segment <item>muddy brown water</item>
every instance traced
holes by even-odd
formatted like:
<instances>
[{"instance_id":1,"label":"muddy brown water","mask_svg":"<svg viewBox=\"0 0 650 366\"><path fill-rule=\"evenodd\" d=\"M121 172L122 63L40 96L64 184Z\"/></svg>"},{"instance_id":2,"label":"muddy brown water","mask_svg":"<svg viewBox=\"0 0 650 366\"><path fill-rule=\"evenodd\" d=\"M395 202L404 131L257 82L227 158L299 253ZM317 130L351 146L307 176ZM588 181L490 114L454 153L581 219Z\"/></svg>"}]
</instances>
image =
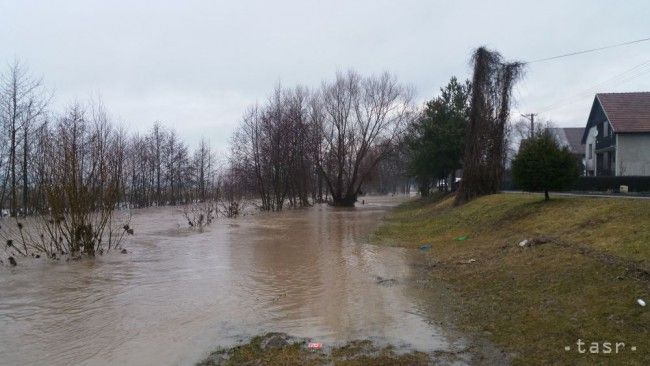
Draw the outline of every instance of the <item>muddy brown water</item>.
<instances>
[{"instance_id":1,"label":"muddy brown water","mask_svg":"<svg viewBox=\"0 0 650 366\"><path fill-rule=\"evenodd\" d=\"M260 333L278 331L332 345L355 339L369 339L410 349L447 352L463 347L463 340L447 336L426 313L427 300L412 289L413 263L418 260L418 251L370 245L368 238L388 209L405 198L377 197L354 209L337 209L323 205L275 214L260 214L232 220L219 220L202 233L186 232L177 208L136 209L132 220L136 233L126 244L129 254L110 253L96 259L65 263L51 263L46 260L24 260L14 269L0 268L0 364L18 365L191 364L204 357L217 346L228 346Z\"/></svg>"}]
</instances>

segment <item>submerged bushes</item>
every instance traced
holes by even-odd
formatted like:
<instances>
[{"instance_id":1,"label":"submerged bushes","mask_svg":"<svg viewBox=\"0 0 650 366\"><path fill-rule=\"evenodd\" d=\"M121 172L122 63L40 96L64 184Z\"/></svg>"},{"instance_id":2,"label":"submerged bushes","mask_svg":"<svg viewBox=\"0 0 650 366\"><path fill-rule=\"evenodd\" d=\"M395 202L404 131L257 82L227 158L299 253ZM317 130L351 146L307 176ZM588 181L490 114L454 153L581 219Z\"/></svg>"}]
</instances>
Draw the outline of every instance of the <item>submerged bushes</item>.
<instances>
[{"instance_id":1,"label":"submerged bushes","mask_svg":"<svg viewBox=\"0 0 650 366\"><path fill-rule=\"evenodd\" d=\"M82 252L91 256L105 247L110 250L121 236L116 236L113 212L117 205L120 197L121 156L124 150L122 137L108 123L105 113L101 109L93 111L90 120L79 107L74 107L59 122L53 129L53 133L57 138L47 145L48 153L52 160L45 170L43 188L48 210L42 213L45 223L45 230L50 240L63 239L71 254ZM124 226L129 223L120 223L119 227L125 232Z\"/></svg>"},{"instance_id":2,"label":"submerged bushes","mask_svg":"<svg viewBox=\"0 0 650 366\"><path fill-rule=\"evenodd\" d=\"M0 231L0 236L8 243L20 242L20 250L14 244L12 250L23 256L35 253L45 253L50 256L65 253L75 256L83 254L93 256L118 246L125 233L132 233L129 223L130 215L120 215L119 220L114 212L120 200L122 166L124 151L123 135L111 127L102 107L94 108L90 114L79 105L75 105L54 124L43 126L50 138L44 139L39 147L42 151L42 160L36 162L38 169L37 182L34 194L41 203L35 207L34 216L19 222L18 218L7 219Z\"/></svg>"}]
</instances>

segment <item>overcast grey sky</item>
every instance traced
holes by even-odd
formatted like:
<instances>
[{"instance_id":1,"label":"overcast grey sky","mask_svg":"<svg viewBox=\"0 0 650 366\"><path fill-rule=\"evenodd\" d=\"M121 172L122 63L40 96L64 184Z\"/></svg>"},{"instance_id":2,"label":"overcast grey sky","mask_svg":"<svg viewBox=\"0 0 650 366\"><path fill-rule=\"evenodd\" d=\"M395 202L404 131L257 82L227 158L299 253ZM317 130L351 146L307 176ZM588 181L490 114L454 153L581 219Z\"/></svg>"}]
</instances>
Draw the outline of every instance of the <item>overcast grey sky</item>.
<instances>
[{"instance_id":1,"label":"overcast grey sky","mask_svg":"<svg viewBox=\"0 0 650 366\"><path fill-rule=\"evenodd\" d=\"M146 131L156 119L173 128L192 146L204 135L216 148L225 149L233 129L247 105L264 100L278 81L287 86L298 84L315 87L324 79L332 78L337 70L354 69L362 73L394 72L402 82L415 87L419 103L436 95L452 75L470 78L469 56L475 47L482 45L498 50L508 59L531 60L650 36L650 1L351 1L88 1L52 1L0 0L0 62L6 65L16 59L23 61L55 91L54 108L99 94L112 115L134 131ZM515 114L534 112L560 126L583 126L595 92L650 90L650 59L650 42L599 52L529 65L525 78L516 88Z\"/></svg>"}]
</instances>

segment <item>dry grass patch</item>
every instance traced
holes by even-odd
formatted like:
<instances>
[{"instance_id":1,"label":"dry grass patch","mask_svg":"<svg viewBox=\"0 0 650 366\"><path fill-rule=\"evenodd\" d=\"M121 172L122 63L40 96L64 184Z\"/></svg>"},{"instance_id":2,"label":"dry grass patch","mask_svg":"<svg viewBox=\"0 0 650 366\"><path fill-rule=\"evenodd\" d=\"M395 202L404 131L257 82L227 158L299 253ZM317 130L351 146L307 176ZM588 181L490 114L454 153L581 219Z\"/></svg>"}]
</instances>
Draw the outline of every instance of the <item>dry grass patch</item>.
<instances>
[{"instance_id":1,"label":"dry grass patch","mask_svg":"<svg viewBox=\"0 0 650 366\"><path fill-rule=\"evenodd\" d=\"M457 208L452 207L452 197L439 197L435 200L409 202L394 210L377 232L374 239L378 243L416 248L429 243L432 248L421 253L432 262L431 276L448 281L458 294L457 309L464 329L483 334L513 355L514 364L588 364L599 363L646 364L650 361L650 316L647 309L638 305L636 299L650 300L650 201L604 198L563 197L544 202L541 195L498 194L481 198ZM576 343L578 339L589 342L602 342L625 342L627 349L617 354L577 354ZM543 238L536 245L521 247L517 244L523 239ZM571 351L565 351L564 346L572 346ZM468 236L464 241L456 240L462 236ZM637 347L636 351L629 350L632 345Z\"/></svg>"},{"instance_id":2,"label":"dry grass patch","mask_svg":"<svg viewBox=\"0 0 650 366\"><path fill-rule=\"evenodd\" d=\"M319 350L307 349L307 340L294 338L282 333L270 333L254 337L248 343L232 347L228 349L219 349L197 365L202 366L225 365L326 365L355 366L372 365L376 366L391 365L429 365L432 361L428 355L420 352L398 353L391 347L379 347L366 340L353 341L341 346L326 350Z\"/></svg>"}]
</instances>

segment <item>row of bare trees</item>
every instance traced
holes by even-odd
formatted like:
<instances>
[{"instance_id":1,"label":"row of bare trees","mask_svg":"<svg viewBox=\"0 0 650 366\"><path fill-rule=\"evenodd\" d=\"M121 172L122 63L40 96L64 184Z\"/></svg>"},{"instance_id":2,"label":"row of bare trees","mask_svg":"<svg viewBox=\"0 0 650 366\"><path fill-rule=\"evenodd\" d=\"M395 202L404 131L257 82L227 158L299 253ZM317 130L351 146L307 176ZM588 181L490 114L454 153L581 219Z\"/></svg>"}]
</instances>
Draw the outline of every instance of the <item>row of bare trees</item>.
<instances>
[{"instance_id":1,"label":"row of bare trees","mask_svg":"<svg viewBox=\"0 0 650 366\"><path fill-rule=\"evenodd\" d=\"M93 209L109 205L135 207L181 204L225 199L224 208L229 213L238 212L242 195L259 199L261 209L274 211L328 201L334 205L349 206L354 204L364 185L383 192L395 191L404 174L397 152L401 133L414 115L410 90L398 83L394 76L387 73L377 76L363 76L351 71L337 74L334 80L325 82L317 89L277 87L267 102L250 108L232 138L230 162L227 167L220 167L208 143L204 141L193 151L172 131L157 123L146 133L129 134L114 124L101 102L77 103L56 114L47 110L49 99L40 80L32 77L21 63L14 63L3 73L0 88L0 213L14 217L56 212L57 206L86 205ZM64 189L75 189L76 197Z\"/></svg>"},{"instance_id":2,"label":"row of bare trees","mask_svg":"<svg viewBox=\"0 0 650 366\"><path fill-rule=\"evenodd\" d=\"M5 73L0 74L0 209L8 209L12 216L16 215L20 205L27 208L29 199L30 171L31 155L40 145L34 136L38 134L44 120L47 101L41 80L32 77L26 69L18 62L9 67Z\"/></svg>"},{"instance_id":3,"label":"row of bare trees","mask_svg":"<svg viewBox=\"0 0 650 366\"><path fill-rule=\"evenodd\" d=\"M179 138L174 130L167 130L159 123L155 123L149 132L143 135L137 134L130 137L127 142L123 178L125 186L124 191L125 202L130 203L132 207L145 207L155 205L180 204L192 202L198 200L202 201L216 198L218 194L219 178L217 172L218 165L215 157L209 145L205 140L201 140L199 145L195 151L191 152L187 145Z\"/></svg>"},{"instance_id":4,"label":"row of bare trees","mask_svg":"<svg viewBox=\"0 0 650 366\"><path fill-rule=\"evenodd\" d=\"M39 79L33 78L22 64L14 63L0 76L0 214L14 217L30 215L51 208L47 199L55 174L73 177L73 172L68 164L75 164L78 158L82 175L76 178L81 182L87 182L88 176L104 187L114 184L119 204L140 207L155 205L174 204L211 199L218 195L219 177L217 173L218 163L209 145L204 139L193 152L178 137L175 131L166 129L158 122L145 134L130 135L115 126L102 104L96 101L85 104L74 104L57 115L47 110L49 98ZM59 163L58 159L64 156L74 158L72 162ZM71 146L54 148L65 141L71 141ZM116 169L108 176L100 176L96 174L108 174L107 168ZM102 160L105 155L111 162Z\"/></svg>"},{"instance_id":5,"label":"row of bare trees","mask_svg":"<svg viewBox=\"0 0 650 366\"><path fill-rule=\"evenodd\" d=\"M336 206L351 206L356 202L364 184L368 184L373 177L382 176L377 171L382 167L381 162L396 154L402 132L414 114L410 89L399 84L394 76L387 73L377 76L364 76L352 71L337 74L333 81L323 82L320 88L313 90L302 87L289 89L278 86L266 103L252 107L244 116L240 125L233 137L231 164L243 186L260 197L262 210L281 210L285 204L294 207L327 200ZM389 163L384 165L393 168Z\"/></svg>"},{"instance_id":6,"label":"row of bare trees","mask_svg":"<svg viewBox=\"0 0 650 366\"><path fill-rule=\"evenodd\" d=\"M232 192L231 174L218 174L218 165L214 154L205 140L193 151L170 130L157 123L145 134L128 134L114 123L101 102L76 103L56 113L48 109L48 97L39 79L33 78L22 64L14 63L0 76L0 216L11 216L0 221L0 237L14 255L45 254L54 257L57 253L94 255L118 246L123 236L134 231L129 225L128 211L115 211L120 207L137 207L217 201L224 187L228 189L230 201L221 204L229 215L238 212L240 195Z\"/></svg>"},{"instance_id":7,"label":"row of bare trees","mask_svg":"<svg viewBox=\"0 0 650 366\"><path fill-rule=\"evenodd\" d=\"M261 199L260 209L275 211L282 210L286 203L293 207L308 205L314 182L315 173L313 145L317 143L317 133L309 119L313 107L311 97L306 88L284 89L278 86L265 105L258 105L251 108L246 112L239 127L233 135L231 145L231 165L242 186Z\"/></svg>"}]
</instances>

